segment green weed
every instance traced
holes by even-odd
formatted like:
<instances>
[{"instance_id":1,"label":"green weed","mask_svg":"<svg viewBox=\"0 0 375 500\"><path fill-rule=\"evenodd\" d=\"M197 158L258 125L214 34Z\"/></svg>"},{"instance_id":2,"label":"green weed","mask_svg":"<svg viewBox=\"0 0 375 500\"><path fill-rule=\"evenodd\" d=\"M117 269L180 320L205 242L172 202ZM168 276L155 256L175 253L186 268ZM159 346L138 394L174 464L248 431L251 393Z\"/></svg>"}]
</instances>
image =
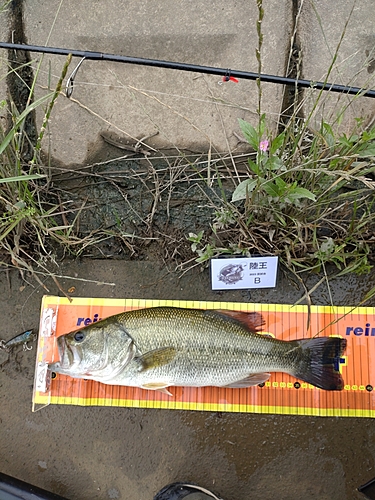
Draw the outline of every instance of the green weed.
<instances>
[{"instance_id":1,"label":"green weed","mask_svg":"<svg viewBox=\"0 0 375 500\"><path fill-rule=\"evenodd\" d=\"M11 124L7 129L0 129L0 264L17 267L21 272L28 271L39 281L36 269L42 269L46 274L50 274L45 264L47 260L54 261L51 240L62 246L64 252L69 251L79 252L79 248L88 244L76 236L73 229L76 221L69 223L64 215L64 208L56 198L54 203L49 187L49 180L39 156L42 141L55 102L58 96L71 59L70 55L64 66L55 90L33 101L33 87L29 89L29 103L20 114L13 103L2 102L3 111L7 112L8 120ZM33 157L27 162L24 157L25 144L30 142L24 127L27 116L40 106L45 107L45 117L35 145L33 145Z\"/></svg>"},{"instance_id":2,"label":"green weed","mask_svg":"<svg viewBox=\"0 0 375 500\"><path fill-rule=\"evenodd\" d=\"M375 228L374 191L375 187L375 127L366 130L361 119L357 119L355 128L350 135L338 132L344 109L340 109L336 122L331 124L323 120L318 128L312 125L314 115L324 91L315 93L316 99L308 115L303 117L303 102L298 91L294 91L294 100L289 106L290 116L283 116L277 132L268 129L266 115L261 112L262 96L261 82L258 78L258 125L254 126L240 119L239 125L243 135L254 153L248 161L246 177L239 182L233 175L236 186L229 201L227 196L215 204L215 216L211 224L212 231L210 236L201 236L193 241L192 249L198 254L197 262L204 262L211 257L229 253L247 255L277 255L282 263L295 273L306 271L320 272L327 264L333 264L341 275L349 272L364 273L369 271L372 265ZM262 24L264 13L262 0L257 0L258 14L257 26L258 46L255 50L259 72L261 72ZM328 82L347 26L347 21L326 76Z\"/></svg>"},{"instance_id":3,"label":"green weed","mask_svg":"<svg viewBox=\"0 0 375 500\"><path fill-rule=\"evenodd\" d=\"M319 131L313 134L303 127L304 136L299 135L301 129L286 128L282 133L274 137L266 130L264 114L257 128L241 120L240 125L243 135L255 151L255 158L248 160L248 177L237 185L230 201L224 201L217 209L212 225L214 237L209 242L201 236L193 241L194 249L199 255L199 261L207 260L213 254L230 253L278 255L283 263L294 271L305 270L320 271L322 264L334 263L341 273L354 272L360 273L369 271L375 231L374 192L375 150L375 129L358 131L349 136L343 134L336 137L330 125L323 122ZM221 234L225 234L224 248ZM213 241L221 241L220 248Z\"/></svg>"}]
</instances>

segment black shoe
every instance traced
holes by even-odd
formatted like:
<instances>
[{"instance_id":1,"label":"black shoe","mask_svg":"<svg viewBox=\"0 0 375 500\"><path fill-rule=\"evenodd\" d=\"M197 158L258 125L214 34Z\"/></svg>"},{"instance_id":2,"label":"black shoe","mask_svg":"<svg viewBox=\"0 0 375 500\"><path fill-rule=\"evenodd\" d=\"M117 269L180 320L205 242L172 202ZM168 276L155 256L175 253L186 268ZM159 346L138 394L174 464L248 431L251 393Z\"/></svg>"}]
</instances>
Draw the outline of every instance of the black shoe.
<instances>
[{"instance_id":1,"label":"black shoe","mask_svg":"<svg viewBox=\"0 0 375 500\"><path fill-rule=\"evenodd\" d=\"M181 483L182 482L177 482L168 485L163 488L155 495L154 500L180 500L184 499L189 500L222 500L221 497L216 496L215 494L204 488L193 484Z\"/></svg>"}]
</instances>

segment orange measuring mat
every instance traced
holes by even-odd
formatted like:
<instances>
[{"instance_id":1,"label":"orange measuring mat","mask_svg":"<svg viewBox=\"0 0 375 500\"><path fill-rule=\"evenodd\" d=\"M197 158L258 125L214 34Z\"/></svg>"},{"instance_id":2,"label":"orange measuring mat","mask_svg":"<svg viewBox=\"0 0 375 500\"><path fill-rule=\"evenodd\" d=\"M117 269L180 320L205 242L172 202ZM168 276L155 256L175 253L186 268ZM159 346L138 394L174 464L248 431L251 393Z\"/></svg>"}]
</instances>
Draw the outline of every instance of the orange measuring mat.
<instances>
[{"instance_id":1,"label":"orange measuring mat","mask_svg":"<svg viewBox=\"0 0 375 500\"><path fill-rule=\"evenodd\" d=\"M73 298L71 303L66 297L44 296L42 304L33 396L33 411L49 404L130 407L235 412L353 417L375 417L375 309L371 307L352 308L348 307L311 306L310 325L307 332L308 311L307 306L293 305L167 300L82 298ZM196 388L188 387L173 387L169 389L173 396L169 396L157 391L151 391L130 387L108 385L58 374L55 379L50 377L48 363L58 360L56 341L57 337L104 318L127 310L159 306L204 309L222 309L261 313L265 322L262 333L266 332L281 340L292 340L316 336L339 336L347 339L347 349L338 364L345 383L343 391L327 391L319 389L283 373L272 373L270 378L262 387L258 386L240 389L209 387Z\"/></svg>"}]
</instances>

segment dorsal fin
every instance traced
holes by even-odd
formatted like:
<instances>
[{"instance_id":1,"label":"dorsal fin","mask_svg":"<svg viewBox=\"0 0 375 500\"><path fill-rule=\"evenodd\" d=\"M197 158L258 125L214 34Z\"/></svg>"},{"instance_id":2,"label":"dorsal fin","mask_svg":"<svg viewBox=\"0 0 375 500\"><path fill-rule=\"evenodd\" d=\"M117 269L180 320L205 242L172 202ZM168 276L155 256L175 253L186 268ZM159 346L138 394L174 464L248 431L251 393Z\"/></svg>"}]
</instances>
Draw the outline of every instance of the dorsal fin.
<instances>
[{"instance_id":1,"label":"dorsal fin","mask_svg":"<svg viewBox=\"0 0 375 500\"><path fill-rule=\"evenodd\" d=\"M265 324L262 314L258 312L246 312L240 311L224 310L220 309L212 311L221 315L234 319L243 325L247 329L252 332L256 332L262 329L261 327Z\"/></svg>"}]
</instances>

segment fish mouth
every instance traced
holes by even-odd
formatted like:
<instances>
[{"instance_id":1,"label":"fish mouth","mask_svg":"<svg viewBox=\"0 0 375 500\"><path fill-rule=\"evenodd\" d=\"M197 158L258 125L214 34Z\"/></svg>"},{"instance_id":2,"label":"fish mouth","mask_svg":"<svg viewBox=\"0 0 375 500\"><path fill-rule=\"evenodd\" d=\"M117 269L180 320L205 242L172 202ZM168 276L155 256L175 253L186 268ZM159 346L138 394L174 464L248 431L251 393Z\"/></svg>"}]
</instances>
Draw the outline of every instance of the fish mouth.
<instances>
[{"instance_id":1,"label":"fish mouth","mask_svg":"<svg viewBox=\"0 0 375 500\"><path fill-rule=\"evenodd\" d=\"M110 352L106 342L101 353L96 353L96 356L85 356L85 350L79 345L70 342L70 335L62 335L56 339L59 355L59 359L55 362L49 365L51 371L64 375L68 375L77 378L90 378L95 380L95 377L99 377L103 380L107 379L111 379L121 373L131 361L134 357L136 353L136 347L131 338L123 349L123 354L125 358L115 362L109 359Z\"/></svg>"},{"instance_id":2,"label":"fish mouth","mask_svg":"<svg viewBox=\"0 0 375 500\"><path fill-rule=\"evenodd\" d=\"M78 347L70 345L71 344L62 336L57 339L57 343L60 361L56 364L58 367L60 373L67 371L71 371L72 369L76 368L80 365L82 358L80 350Z\"/></svg>"}]
</instances>

